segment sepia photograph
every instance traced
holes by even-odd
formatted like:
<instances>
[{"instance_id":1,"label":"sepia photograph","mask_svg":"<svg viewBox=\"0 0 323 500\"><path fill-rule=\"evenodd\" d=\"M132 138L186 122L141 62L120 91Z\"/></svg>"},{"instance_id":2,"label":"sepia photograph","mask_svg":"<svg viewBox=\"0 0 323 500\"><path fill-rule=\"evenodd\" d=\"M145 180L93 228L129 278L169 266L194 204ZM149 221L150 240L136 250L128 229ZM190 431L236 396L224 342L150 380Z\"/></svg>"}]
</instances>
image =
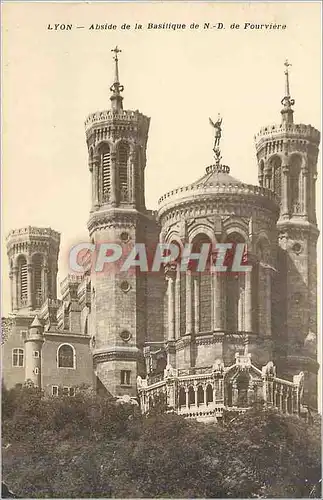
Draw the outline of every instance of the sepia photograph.
<instances>
[{"instance_id":1,"label":"sepia photograph","mask_svg":"<svg viewBox=\"0 0 323 500\"><path fill-rule=\"evenodd\" d=\"M321 229L322 31L320 2L108 2L2 2L2 83L1 354L2 498L322 498L321 425L322 402L321 267Z\"/></svg>"}]
</instances>

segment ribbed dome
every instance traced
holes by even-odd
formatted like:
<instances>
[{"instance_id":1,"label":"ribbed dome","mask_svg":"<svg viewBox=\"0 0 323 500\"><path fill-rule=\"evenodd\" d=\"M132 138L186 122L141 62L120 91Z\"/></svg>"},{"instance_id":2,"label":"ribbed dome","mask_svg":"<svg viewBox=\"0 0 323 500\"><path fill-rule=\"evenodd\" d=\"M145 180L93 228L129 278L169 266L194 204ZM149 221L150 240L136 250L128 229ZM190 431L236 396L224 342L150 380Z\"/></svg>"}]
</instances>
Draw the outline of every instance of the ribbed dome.
<instances>
[{"instance_id":1,"label":"ribbed dome","mask_svg":"<svg viewBox=\"0 0 323 500\"><path fill-rule=\"evenodd\" d=\"M235 185L243 185L243 183L239 180L233 177L227 173L214 171L211 171L211 172L204 174L204 176L198 179L198 180L191 184L191 186L200 185L204 185L204 186L220 184Z\"/></svg>"}]
</instances>

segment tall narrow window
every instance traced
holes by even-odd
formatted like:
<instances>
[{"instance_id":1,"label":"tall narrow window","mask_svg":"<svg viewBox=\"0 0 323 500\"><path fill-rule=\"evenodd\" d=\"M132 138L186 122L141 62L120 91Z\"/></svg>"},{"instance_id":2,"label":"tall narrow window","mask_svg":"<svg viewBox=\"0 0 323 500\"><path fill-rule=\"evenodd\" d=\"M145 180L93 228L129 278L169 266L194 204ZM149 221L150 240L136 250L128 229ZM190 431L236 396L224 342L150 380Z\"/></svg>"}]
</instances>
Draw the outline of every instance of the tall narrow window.
<instances>
[{"instance_id":1,"label":"tall narrow window","mask_svg":"<svg viewBox=\"0 0 323 500\"><path fill-rule=\"evenodd\" d=\"M14 348L12 351L12 366L15 367L23 367L24 365L24 350L21 348Z\"/></svg>"},{"instance_id":2,"label":"tall narrow window","mask_svg":"<svg viewBox=\"0 0 323 500\"><path fill-rule=\"evenodd\" d=\"M299 213L301 209L300 200L300 182L301 162L301 158L298 156L293 156L290 167L290 209L291 213Z\"/></svg>"},{"instance_id":3,"label":"tall narrow window","mask_svg":"<svg viewBox=\"0 0 323 500\"><path fill-rule=\"evenodd\" d=\"M118 159L119 175L119 179L120 195L121 201L127 201L129 196L128 173L128 168L129 146L125 143L120 143L118 150Z\"/></svg>"},{"instance_id":4,"label":"tall narrow window","mask_svg":"<svg viewBox=\"0 0 323 500\"><path fill-rule=\"evenodd\" d=\"M43 301L42 288L42 268L43 260L41 255L35 255L33 259L33 283L35 298L35 304L36 308L41 306Z\"/></svg>"},{"instance_id":5,"label":"tall narrow window","mask_svg":"<svg viewBox=\"0 0 323 500\"><path fill-rule=\"evenodd\" d=\"M121 370L121 385L130 385L131 381L131 371L127 370Z\"/></svg>"},{"instance_id":6,"label":"tall narrow window","mask_svg":"<svg viewBox=\"0 0 323 500\"><path fill-rule=\"evenodd\" d=\"M109 146L106 146L101 155L102 169L102 189L103 201L105 202L109 201L111 192L111 161L110 150Z\"/></svg>"},{"instance_id":7,"label":"tall narrow window","mask_svg":"<svg viewBox=\"0 0 323 500\"><path fill-rule=\"evenodd\" d=\"M281 192L282 187L281 178L281 160L279 157L275 156L272 160L271 162L273 175L273 186L272 188L279 197L279 199L280 199L282 195L282 190Z\"/></svg>"},{"instance_id":8,"label":"tall narrow window","mask_svg":"<svg viewBox=\"0 0 323 500\"><path fill-rule=\"evenodd\" d=\"M22 257L19 262L19 286L20 290L19 291L20 307L23 307L27 305L28 289L28 280L27 267L27 263L26 258Z\"/></svg>"}]
</instances>

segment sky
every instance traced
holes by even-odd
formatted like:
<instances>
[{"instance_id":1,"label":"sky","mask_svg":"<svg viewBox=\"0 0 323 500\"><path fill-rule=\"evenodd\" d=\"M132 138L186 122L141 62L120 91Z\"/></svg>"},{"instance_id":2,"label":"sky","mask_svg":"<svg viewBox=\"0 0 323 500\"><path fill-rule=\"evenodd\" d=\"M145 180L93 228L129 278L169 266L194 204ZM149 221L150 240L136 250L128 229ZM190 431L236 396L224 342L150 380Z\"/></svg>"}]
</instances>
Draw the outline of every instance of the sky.
<instances>
[{"instance_id":1,"label":"sky","mask_svg":"<svg viewBox=\"0 0 323 500\"><path fill-rule=\"evenodd\" d=\"M280 122L281 99L284 95L284 62L287 57L291 63L290 74L291 92L295 102L295 122L309 124L321 130L321 19L319 3L133 3L126 4L98 3L87 4L15 3L2 5L3 23L2 68L3 83L2 92L2 316L9 312L10 299L5 237L10 229L31 225L52 228L62 233L61 240L59 281L68 273L67 261L68 251L73 244L88 240L87 225L90 206L90 174L88 169L84 122L89 113L110 108L110 87L113 77L112 48L118 45L122 51L119 57L120 80L124 87L124 108L140 111L151 118L147 154L146 181L146 201L148 208L157 209L157 200L165 192L198 179L212 161L213 131L208 118L215 120L219 112L223 118L222 153L224 163L230 166L232 175L248 183L258 184L254 136L262 125ZM223 23L226 29L147 30L148 22L163 23ZM286 23L286 30L257 30L229 29L232 23ZM92 24L117 24L117 30L88 30ZM56 24L72 24L71 31L50 29ZM143 30L133 30L135 22L143 24ZM128 31L120 28L123 22L132 25ZM318 216L321 221L320 199L318 195ZM318 193L320 189L320 174L319 170Z\"/></svg>"}]
</instances>

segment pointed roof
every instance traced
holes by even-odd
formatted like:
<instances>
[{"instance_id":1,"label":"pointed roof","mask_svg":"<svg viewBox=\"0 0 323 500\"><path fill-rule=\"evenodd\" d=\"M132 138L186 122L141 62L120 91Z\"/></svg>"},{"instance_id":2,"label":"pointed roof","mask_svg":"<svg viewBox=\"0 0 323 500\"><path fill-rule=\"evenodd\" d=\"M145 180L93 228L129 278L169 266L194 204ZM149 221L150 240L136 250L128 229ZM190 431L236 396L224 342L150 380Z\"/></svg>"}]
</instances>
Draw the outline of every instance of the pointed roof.
<instances>
[{"instance_id":1,"label":"pointed roof","mask_svg":"<svg viewBox=\"0 0 323 500\"><path fill-rule=\"evenodd\" d=\"M38 327L42 328L42 325L38 317L38 315L36 315L33 321L30 326L30 328L40 328Z\"/></svg>"},{"instance_id":2,"label":"pointed roof","mask_svg":"<svg viewBox=\"0 0 323 500\"><path fill-rule=\"evenodd\" d=\"M119 77L118 57L118 53L122 53L121 52L117 45L115 48L111 50L115 55L114 54L115 68L115 72L114 81L110 88L110 90L112 93L111 97L110 97L112 109L118 111L123 109L123 102L122 104L123 98L120 92L123 92L124 88L124 86L120 84Z\"/></svg>"}]
</instances>

